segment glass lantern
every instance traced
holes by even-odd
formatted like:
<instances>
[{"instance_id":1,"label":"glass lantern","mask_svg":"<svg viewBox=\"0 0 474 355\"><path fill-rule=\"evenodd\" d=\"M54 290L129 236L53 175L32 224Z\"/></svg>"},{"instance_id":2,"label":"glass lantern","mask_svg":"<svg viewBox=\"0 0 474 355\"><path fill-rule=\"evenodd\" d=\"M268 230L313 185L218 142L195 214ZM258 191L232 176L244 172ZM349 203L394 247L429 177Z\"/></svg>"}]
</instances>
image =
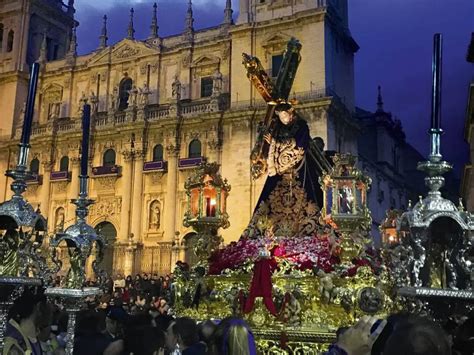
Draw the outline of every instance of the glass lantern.
<instances>
[{"instance_id":1,"label":"glass lantern","mask_svg":"<svg viewBox=\"0 0 474 355\"><path fill-rule=\"evenodd\" d=\"M326 223L334 225L341 231L350 231L361 227L366 228L370 227L371 220L370 213L367 207L367 191L371 183L370 177L363 175L355 166L356 160L355 156L348 154L337 154L332 158L335 164L332 171L322 176L321 181L324 198L324 205L322 209L322 215Z\"/></svg>"},{"instance_id":2,"label":"glass lantern","mask_svg":"<svg viewBox=\"0 0 474 355\"><path fill-rule=\"evenodd\" d=\"M401 211L395 209L391 209L386 212L386 217L383 221L380 226L380 231L382 236L382 240L383 246L389 248L396 245L400 242L400 235L397 231L397 221L401 215Z\"/></svg>"},{"instance_id":3,"label":"glass lantern","mask_svg":"<svg viewBox=\"0 0 474 355\"><path fill-rule=\"evenodd\" d=\"M192 227L197 232L198 238L195 249L196 254L200 260L200 264L203 265L209 256L220 244L220 238L217 233L219 228L225 228L229 227L228 215L226 209L226 201L230 190L230 186L226 179L222 179L221 175L218 172L220 166L216 163L203 163L197 168L195 173L189 177L185 184L185 188L188 199L187 210L185 213L183 224L187 227Z\"/></svg>"}]
</instances>

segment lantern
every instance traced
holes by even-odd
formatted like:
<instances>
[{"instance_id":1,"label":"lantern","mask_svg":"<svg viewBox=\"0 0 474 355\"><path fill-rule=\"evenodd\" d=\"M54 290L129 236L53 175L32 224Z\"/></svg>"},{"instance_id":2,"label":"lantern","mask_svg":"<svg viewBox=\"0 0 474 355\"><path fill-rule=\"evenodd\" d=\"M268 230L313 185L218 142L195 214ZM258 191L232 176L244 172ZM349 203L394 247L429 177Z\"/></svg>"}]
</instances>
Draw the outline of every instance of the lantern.
<instances>
[{"instance_id":1,"label":"lantern","mask_svg":"<svg viewBox=\"0 0 474 355\"><path fill-rule=\"evenodd\" d=\"M401 215L401 211L393 209L391 209L386 212L386 217L381 224L379 228L382 236L382 243L384 247L390 247L395 245L400 242L400 236L397 232L397 220Z\"/></svg>"},{"instance_id":2,"label":"lantern","mask_svg":"<svg viewBox=\"0 0 474 355\"><path fill-rule=\"evenodd\" d=\"M366 236L372 221L370 212L367 206L367 191L371 183L370 177L366 176L355 167L356 157L350 154L336 154L333 159L335 165L330 173L326 173L319 179L323 190L323 201L322 216L326 223L334 226L342 236L341 246L343 250L342 259L348 262L359 255L365 247L367 240Z\"/></svg>"},{"instance_id":3,"label":"lantern","mask_svg":"<svg viewBox=\"0 0 474 355\"><path fill-rule=\"evenodd\" d=\"M219 246L221 238L216 234L219 228L229 228L228 215L226 209L226 202L230 188L227 180L222 178L218 172L219 168L219 164L215 163L204 163L199 166L194 174L188 178L185 184L185 188L188 199L187 208L183 223L187 227L192 226L198 234L198 242L196 243L195 252L200 259L201 264L205 263L211 252Z\"/></svg>"}]
</instances>

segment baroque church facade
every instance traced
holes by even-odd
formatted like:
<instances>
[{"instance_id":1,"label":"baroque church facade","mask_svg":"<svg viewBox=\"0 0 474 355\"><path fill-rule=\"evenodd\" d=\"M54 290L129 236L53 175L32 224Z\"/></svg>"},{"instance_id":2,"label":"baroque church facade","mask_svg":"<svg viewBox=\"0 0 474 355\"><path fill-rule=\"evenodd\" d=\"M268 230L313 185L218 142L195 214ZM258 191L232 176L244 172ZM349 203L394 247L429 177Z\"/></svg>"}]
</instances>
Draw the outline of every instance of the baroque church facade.
<instances>
[{"instance_id":1,"label":"baroque church facade","mask_svg":"<svg viewBox=\"0 0 474 355\"><path fill-rule=\"evenodd\" d=\"M204 161L220 163L222 176L227 178L232 188L227 203L231 226L220 232L226 242L238 239L250 219L265 179L251 179L249 154L255 142L257 126L265 114L265 104L246 77L242 61L242 52L259 57L271 76L276 77L288 39L295 36L302 44L302 59L290 96L298 100L298 112L307 120L312 137L323 137L327 150L357 153L358 137L361 126L354 118L354 54L359 49L348 28L347 0L240 0L238 17L234 24L230 0L222 1L223 19L219 26L195 31L191 0L183 17L183 33L163 38L159 33L156 4L152 9L150 36L145 39L135 38L132 9L126 38L114 44L108 44L106 17L94 52L78 56L73 0L66 5L56 0L3 1L0 7L0 103L1 110L0 171L15 166L25 101L29 66L35 61L42 63L37 94L29 166L36 176L29 184L25 196L34 207L39 206L48 221L49 233L60 231L75 221L75 208L69 201L78 196L79 154L81 135L81 106L87 102L92 108L89 196L96 201L90 208L88 222L108 238L107 268L115 273L149 272L158 273L169 272L177 259L193 260L193 231L182 224L187 203L184 183L195 167ZM11 198L10 180L2 174L0 200ZM395 185L395 193L401 206L406 187Z\"/></svg>"}]
</instances>

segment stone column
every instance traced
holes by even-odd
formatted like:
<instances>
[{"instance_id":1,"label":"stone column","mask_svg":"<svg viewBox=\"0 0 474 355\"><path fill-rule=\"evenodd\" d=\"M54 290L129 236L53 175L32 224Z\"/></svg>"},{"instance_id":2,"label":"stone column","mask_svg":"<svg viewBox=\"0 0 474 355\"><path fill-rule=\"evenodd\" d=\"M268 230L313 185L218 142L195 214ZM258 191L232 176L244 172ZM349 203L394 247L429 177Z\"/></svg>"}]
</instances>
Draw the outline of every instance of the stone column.
<instances>
[{"instance_id":1,"label":"stone column","mask_svg":"<svg viewBox=\"0 0 474 355\"><path fill-rule=\"evenodd\" d=\"M41 211L44 216L49 217L50 208L49 204L50 198L50 176L52 168L52 164L50 161L46 161L44 162L43 163L43 183L41 188L40 201L41 205L40 206Z\"/></svg>"},{"instance_id":2,"label":"stone column","mask_svg":"<svg viewBox=\"0 0 474 355\"><path fill-rule=\"evenodd\" d=\"M70 159L71 167L71 173L70 192L68 196L67 213L65 217L66 223L68 225L75 223L75 216L76 206L70 202L73 199L77 199L78 197L80 186L79 182L80 168L80 159L77 157L73 157Z\"/></svg>"},{"instance_id":3,"label":"stone column","mask_svg":"<svg viewBox=\"0 0 474 355\"><path fill-rule=\"evenodd\" d=\"M173 145L167 148L167 160L168 168L166 188L166 198L164 208L164 233L165 241L170 242L174 241L175 237L176 227L176 211L177 189L177 171L178 167L177 164L178 152Z\"/></svg>"},{"instance_id":4,"label":"stone column","mask_svg":"<svg viewBox=\"0 0 474 355\"><path fill-rule=\"evenodd\" d=\"M120 242L125 242L129 240L129 230L131 215L131 202L132 180L132 169L133 155L131 151L126 150L122 152L124 159L122 175L121 180L122 178L122 204L120 220L120 230L118 238Z\"/></svg>"},{"instance_id":5,"label":"stone column","mask_svg":"<svg viewBox=\"0 0 474 355\"><path fill-rule=\"evenodd\" d=\"M125 256L123 270L123 274L126 275L133 275L134 271L134 259L136 247L136 243L135 245L132 240L130 240L128 245L125 250Z\"/></svg>"},{"instance_id":6,"label":"stone column","mask_svg":"<svg viewBox=\"0 0 474 355\"><path fill-rule=\"evenodd\" d=\"M133 184L133 195L132 199L131 220L131 231L133 234L136 242L143 242L142 233L143 217L142 219L143 196L143 168L144 154L141 152L136 152L135 155L134 167Z\"/></svg>"}]
</instances>

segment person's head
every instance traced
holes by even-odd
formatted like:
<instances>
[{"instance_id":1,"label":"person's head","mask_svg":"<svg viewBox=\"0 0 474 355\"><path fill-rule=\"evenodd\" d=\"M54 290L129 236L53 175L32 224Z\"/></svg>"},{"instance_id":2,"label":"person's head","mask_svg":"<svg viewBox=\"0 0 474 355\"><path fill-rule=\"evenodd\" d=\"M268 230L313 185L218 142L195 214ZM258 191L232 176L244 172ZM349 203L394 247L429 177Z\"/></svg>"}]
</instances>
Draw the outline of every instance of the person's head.
<instances>
[{"instance_id":1,"label":"person's head","mask_svg":"<svg viewBox=\"0 0 474 355\"><path fill-rule=\"evenodd\" d=\"M446 335L439 325L426 319L413 317L400 322L396 324L392 333L387 340L383 352L384 355L406 354L417 355L451 355L451 350L450 345Z\"/></svg>"},{"instance_id":2,"label":"person's head","mask_svg":"<svg viewBox=\"0 0 474 355\"><path fill-rule=\"evenodd\" d=\"M12 318L19 323L25 320L31 320L36 325L42 321L41 317L42 318L48 317L52 317L52 309L48 308L47 304L47 300L42 291L35 293L27 288L23 293L14 303L11 309L10 308L9 318Z\"/></svg>"},{"instance_id":3,"label":"person's head","mask_svg":"<svg viewBox=\"0 0 474 355\"><path fill-rule=\"evenodd\" d=\"M294 108L289 104L284 103L286 104L280 104L276 106L275 111L276 114L284 125L287 125L293 122L295 116L294 112Z\"/></svg>"},{"instance_id":4,"label":"person's head","mask_svg":"<svg viewBox=\"0 0 474 355\"><path fill-rule=\"evenodd\" d=\"M193 319L186 317L178 318L169 325L165 333L166 347L171 350L175 348L177 343L181 349L186 349L186 348L194 345L199 342L198 328L196 323Z\"/></svg>"},{"instance_id":5,"label":"person's head","mask_svg":"<svg viewBox=\"0 0 474 355\"><path fill-rule=\"evenodd\" d=\"M106 315L106 331L113 335L117 335L121 331L123 323L125 323L127 319L127 314L125 310L121 307L114 306L108 308Z\"/></svg>"},{"instance_id":6,"label":"person's head","mask_svg":"<svg viewBox=\"0 0 474 355\"><path fill-rule=\"evenodd\" d=\"M163 333L159 331L155 328L150 325L143 326L130 326L126 328L124 336L124 340L125 352L129 354L152 355L157 354L160 348L164 347L164 342Z\"/></svg>"},{"instance_id":7,"label":"person's head","mask_svg":"<svg viewBox=\"0 0 474 355\"><path fill-rule=\"evenodd\" d=\"M208 320L203 322L198 325L199 332L199 336L200 340L208 344L214 334L215 330L217 329L217 325L212 321Z\"/></svg>"},{"instance_id":8,"label":"person's head","mask_svg":"<svg viewBox=\"0 0 474 355\"><path fill-rule=\"evenodd\" d=\"M252 353L256 353L256 347L254 338L249 326L245 321L240 318L234 317L230 317L223 320L218 326L215 332L214 339L214 350L216 354L231 355L248 355Z\"/></svg>"}]
</instances>

